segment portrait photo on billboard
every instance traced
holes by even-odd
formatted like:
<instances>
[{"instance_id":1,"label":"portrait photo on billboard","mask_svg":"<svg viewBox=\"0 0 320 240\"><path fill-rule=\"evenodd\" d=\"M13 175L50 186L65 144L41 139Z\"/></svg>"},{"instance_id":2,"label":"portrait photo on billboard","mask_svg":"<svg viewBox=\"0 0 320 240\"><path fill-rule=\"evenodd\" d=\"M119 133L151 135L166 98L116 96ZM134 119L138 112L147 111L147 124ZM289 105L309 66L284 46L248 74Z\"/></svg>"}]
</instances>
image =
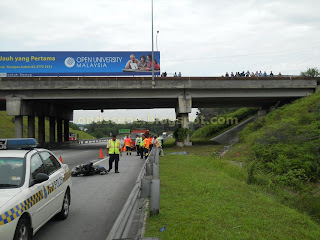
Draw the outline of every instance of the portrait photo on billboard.
<instances>
[{"instance_id":1,"label":"portrait photo on billboard","mask_svg":"<svg viewBox=\"0 0 320 240\"><path fill-rule=\"evenodd\" d=\"M123 68L123 72L151 72L154 65L154 70L156 73L160 73L160 53L158 52L154 52L154 60L152 64L152 53L150 52L138 52L134 53L134 52L129 55L128 56L128 62L127 60L124 70Z\"/></svg>"}]
</instances>

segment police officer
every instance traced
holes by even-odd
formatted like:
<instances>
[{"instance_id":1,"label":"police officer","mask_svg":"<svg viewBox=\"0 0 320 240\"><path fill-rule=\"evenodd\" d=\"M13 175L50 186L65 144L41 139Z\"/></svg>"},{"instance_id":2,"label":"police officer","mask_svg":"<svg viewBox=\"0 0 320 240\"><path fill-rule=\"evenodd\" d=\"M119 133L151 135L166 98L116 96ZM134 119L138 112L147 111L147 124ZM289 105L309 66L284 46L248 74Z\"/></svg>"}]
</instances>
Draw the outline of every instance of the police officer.
<instances>
[{"instance_id":1,"label":"police officer","mask_svg":"<svg viewBox=\"0 0 320 240\"><path fill-rule=\"evenodd\" d=\"M140 154L140 143L142 140L142 138L138 135L136 135L135 145L136 147L137 152L137 156L141 155Z\"/></svg>"},{"instance_id":2,"label":"police officer","mask_svg":"<svg viewBox=\"0 0 320 240\"><path fill-rule=\"evenodd\" d=\"M140 151L140 159L143 159L144 153L144 141L146 138L146 137L143 133L142 138L140 142L140 149L139 147Z\"/></svg>"},{"instance_id":3,"label":"police officer","mask_svg":"<svg viewBox=\"0 0 320 240\"><path fill-rule=\"evenodd\" d=\"M118 168L118 163L120 159L119 155L122 156L121 147L121 145L120 140L116 139L116 135L114 135L111 137L113 138L108 141L107 150L107 156L109 156L109 166L108 173L112 169L113 161L115 161L115 173L119 173Z\"/></svg>"}]
</instances>

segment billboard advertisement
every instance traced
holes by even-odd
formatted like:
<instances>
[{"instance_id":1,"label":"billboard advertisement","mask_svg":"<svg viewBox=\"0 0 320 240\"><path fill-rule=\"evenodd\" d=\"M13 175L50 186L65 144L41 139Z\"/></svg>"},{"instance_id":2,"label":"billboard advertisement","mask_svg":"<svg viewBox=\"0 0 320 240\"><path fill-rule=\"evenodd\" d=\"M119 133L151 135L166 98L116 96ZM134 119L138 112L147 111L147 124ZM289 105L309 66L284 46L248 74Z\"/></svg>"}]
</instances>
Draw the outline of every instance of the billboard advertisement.
<instances>
[{"instance_id":1,"label":"billboard advertisement","mask_svg":"<svg viewBox=\"0 0 320 240\"><path fill-rule=\"evenodd\" d=\"M82 51L78 52L68 51L59 51L57 52L0 52L0 77L21 77L44 76L119 76L150 75L152 74L152 62L151 51L111 52L90 52ZM160 52L156 51L154 53L154 67L156 76L160 74Z\"/></svg>"}]
</instances>

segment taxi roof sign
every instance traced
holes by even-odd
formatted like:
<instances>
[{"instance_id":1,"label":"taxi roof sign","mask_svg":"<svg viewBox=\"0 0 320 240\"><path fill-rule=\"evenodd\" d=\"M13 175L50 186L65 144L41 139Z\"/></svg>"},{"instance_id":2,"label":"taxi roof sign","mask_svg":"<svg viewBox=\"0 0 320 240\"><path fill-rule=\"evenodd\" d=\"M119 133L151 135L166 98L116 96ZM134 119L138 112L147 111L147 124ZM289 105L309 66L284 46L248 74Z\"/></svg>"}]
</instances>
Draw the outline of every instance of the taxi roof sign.
<instances>
[{"instance_id":1,"label":"taxi roof sign","mask_svg":"<svg viewBox=\"0 0 320 240\"><path fill-rule=\"evenodd\" d=\"M0 150L20 149L28 149L32 148L37 147L38 143L37 143L36 139L32 138L12 138L10 139L0 139Z\"/></svg>"}]
</instances>

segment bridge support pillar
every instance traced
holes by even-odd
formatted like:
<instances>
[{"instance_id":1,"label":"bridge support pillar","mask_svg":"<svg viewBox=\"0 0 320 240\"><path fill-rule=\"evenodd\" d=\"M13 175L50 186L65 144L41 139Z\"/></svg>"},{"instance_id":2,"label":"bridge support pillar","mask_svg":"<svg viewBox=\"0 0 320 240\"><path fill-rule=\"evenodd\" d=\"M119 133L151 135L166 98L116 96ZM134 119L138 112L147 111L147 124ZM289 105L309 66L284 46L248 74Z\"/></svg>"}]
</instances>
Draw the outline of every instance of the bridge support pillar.
<instances>
[{"instance_id":1,"label":"bridge support pillar","mask_svg":"<svg viewBox=\"0 0 320 240\"><path fill-rule=\"evenodd\" d=\"M15 116L15 138L23 138L23 116Z\"/></svg>"},{"instance_id":2,"label":"bridge support pillar","mask_svg":"<svg viewBox=\"0 0 320 240\"><path fill-rule=\"evenodd\" d=\"M41 116L38 116L38 142L41 143L45 143L45 117Z\"/></svg>"},{"instance_id":3,"label":"bridge support pillar","mask_svg":"<svg viewBox=\"0 0 320 240\"><path fill-rule=\"evenodd\" d=\"M191 95L187 94L183 94L178 97L178 103L176 109L176 114L178 122L178 127L180 128L189 129L189 113L191 113L192 109L192 99ZM190 137L189 132L187 136L187 137L182 144L186 146L192 146L192 142L190 142ZM178 146L182 145L180 144L182 143L177 143Z\"/></svg>"},{"instance_id":4,"label":"bridge support pillar","mask_svg":"<svg viewBox=\"0 0 320 240\"><path fill-rule=\"evenodd\" d=\"M64 141L69 141L69 120L64 120Z\"/></svg>"},{"instance_id":5,"label":"bridge support pillar","mask_svg":"<svg viewBox=\"0 0 320 240\"><path fill-rule=\"evenodd\" d=\"M28 116L28 137L31 138L35 138L35 116Z\"/></svg>"},{"instance_id":6,"label":"bridge support pillar","mask_svg":"<svg viewBox=\"0 0 320 240\"><path fill-rule=\"evenodd\" d=\"M6 100L6 112L8 116L14 116L15 118L15 137L18 138L23 138L23 115L21 114L22 112L22 102L21 97L8 97Z\"/></svg>"},{"instance_id":7,"label":"bridge support pillar","mask_svg":"<svg viewBox=\"0 0 320 240\"><path fill-rule=\"evenodd\" d=\"M63 138L63 130L62 123L62 119L57 119L57 142L62 142Z\"/></svg>"},{"instance_id":8,"label":"bridge support pillar","mask_svg":"<svg viewBox=\"0 0 320 240\"><path fill-rule=\"evenodd\" d=\"M56 122L55 117L50 117L49 120L49 131L50 139L49 137L50 143L55 143L55 134Z\"/></svg>"}]
</instances>

